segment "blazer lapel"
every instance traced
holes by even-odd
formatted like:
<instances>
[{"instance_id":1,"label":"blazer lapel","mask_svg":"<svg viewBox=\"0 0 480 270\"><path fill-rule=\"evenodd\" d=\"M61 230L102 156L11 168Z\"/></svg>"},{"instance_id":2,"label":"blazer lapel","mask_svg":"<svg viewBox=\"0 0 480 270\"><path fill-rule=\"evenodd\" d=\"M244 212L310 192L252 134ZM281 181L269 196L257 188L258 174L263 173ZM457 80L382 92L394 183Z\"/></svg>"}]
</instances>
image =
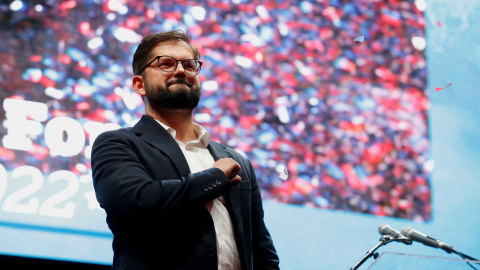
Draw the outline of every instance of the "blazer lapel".
<instances>
[{"instance_id":1,"label":"blazer lapel","mask_svg":"<svg viewBox=\"0 0 480 270\"><path fill-rule=\"evenodd\" d=\"M241 260L243 269L247 269L246 262L246 255L244 243L243 226L241 215L242 204L240 196L240 186L238 183L231 186L225 197L225 199L227 202L235 233L236 242ZM225 151L226 147L220 144L213 141L210 141L208 148L215 160L226 157L233 158L229 153Z\"/></svg>"},{"instance_id":2,"label":"blazer lapel","mask_svg":"<svg viewBox=\"0 0 480 270\"><path fill-rule=\"evenodd\" d=\"M187 176L190 172L188 164L180 148L177 143L171 135L158 123L152 118L148 116L143 115L141 119L133 128L134 132L144 140L158 149L170 158L174 164L180 176Z\"/></svg>"},{"instance_id":3,"label":"blazer lapel","mask_svg":"<svg viewBox=\"0 0 480 270\"><path fill-rule=\"evenodd\" d=\"M234 215L232 215L235 219L235 221L241 222L241 209L240 192L239 183L232 185L227 193L226 199L228 204ZM234 158L228 154L225 150L226 147L220 144L213 141L210 141L208 148L213 157L215 161L221 158Z\"/></svg>"}]
</instances>

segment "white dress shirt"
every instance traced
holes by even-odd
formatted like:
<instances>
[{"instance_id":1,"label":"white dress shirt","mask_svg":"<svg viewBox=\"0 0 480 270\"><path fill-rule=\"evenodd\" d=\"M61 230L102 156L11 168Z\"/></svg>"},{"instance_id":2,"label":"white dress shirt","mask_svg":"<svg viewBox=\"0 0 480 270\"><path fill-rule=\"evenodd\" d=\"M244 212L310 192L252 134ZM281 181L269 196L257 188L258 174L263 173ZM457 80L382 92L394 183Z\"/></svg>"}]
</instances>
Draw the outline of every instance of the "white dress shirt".
<instances>
[{"instance_id":1,"label":"white dress shirt","mask_svg":"<svg viewBox=\"0 0 480 270\"><path fill-rule=\"evenodd\" d=\"M216 233L217 243L218 270L241 270L241 266L232 223L227 207L227 201L221 196L205 204L212 217ZM210 133L197 123L194 123L195 132L197 139L184 144L183 142L176 140L187 161L191 173L195 173L207 169L211 168L215 161L207 148L210 138ZM158 120L156 120L161 126L165 128L174 139L176 138L176 131Z\"/></svg>"}]
</instances>

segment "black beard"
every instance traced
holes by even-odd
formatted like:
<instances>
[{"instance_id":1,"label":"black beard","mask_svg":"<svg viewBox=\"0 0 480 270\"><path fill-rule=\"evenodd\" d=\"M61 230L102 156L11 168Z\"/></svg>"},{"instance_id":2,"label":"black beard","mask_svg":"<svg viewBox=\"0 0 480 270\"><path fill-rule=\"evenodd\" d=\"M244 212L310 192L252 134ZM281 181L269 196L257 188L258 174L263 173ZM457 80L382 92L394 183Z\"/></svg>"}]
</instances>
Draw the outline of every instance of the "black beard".
<instances>
[{"instance_id":1,"label":"black beard","mask_svg":"<svg viewBox=\"0 0 480 270\"><path fill-rule=\"evenodd\" d=\"M201 94L200 86L194 86L189 82L183 78L179 78L167 82L165 87L157 85L153 86L145 82L146 95L149 103L156 107L174 110L193 110L198 105ZM173 91L168 88L173 84L177 84L177 89Z\"/></svg>"}]
</instances>

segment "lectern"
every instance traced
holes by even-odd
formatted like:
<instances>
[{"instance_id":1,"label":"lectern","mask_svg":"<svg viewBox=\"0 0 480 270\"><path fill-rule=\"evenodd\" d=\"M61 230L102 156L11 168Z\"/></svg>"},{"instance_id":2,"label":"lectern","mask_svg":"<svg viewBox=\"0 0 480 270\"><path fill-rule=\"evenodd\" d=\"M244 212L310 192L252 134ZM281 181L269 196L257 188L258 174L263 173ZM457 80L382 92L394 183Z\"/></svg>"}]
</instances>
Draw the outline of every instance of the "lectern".
<instances>
[{"instance_id":1,"label":"lectern","mask_svg":"<svg viewBox=\"0 0 480 270\"><path fill-rule=\"evenodd\" d=\"M427 269L446 270L460 270L467 269L472 270L471 265L477 269L480 269L480 261L451 258L439 257L402 253L388 252L382 252L378 257L368 268L368 270L423 270Z\"/></svg>"}]
</instances>

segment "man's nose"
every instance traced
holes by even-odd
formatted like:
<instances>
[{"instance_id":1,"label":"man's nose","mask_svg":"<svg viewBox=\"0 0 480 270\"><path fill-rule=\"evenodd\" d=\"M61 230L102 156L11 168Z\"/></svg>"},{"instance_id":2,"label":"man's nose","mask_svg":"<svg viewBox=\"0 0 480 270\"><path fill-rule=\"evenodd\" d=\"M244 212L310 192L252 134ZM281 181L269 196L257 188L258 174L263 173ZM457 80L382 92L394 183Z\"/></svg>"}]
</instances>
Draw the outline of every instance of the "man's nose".
<instances>
[{"instance_id":1,"label":"man's nose","mask_svg":"<svg viewBox=\"0 0 480 270\"><path fill-rule=\"evenodd\" d=\"M177 74L180 75L186 76L187 73L186 72L181 61L177 61L177 67L174 73L177 77Z\"/></svg>"}]
</instances>

